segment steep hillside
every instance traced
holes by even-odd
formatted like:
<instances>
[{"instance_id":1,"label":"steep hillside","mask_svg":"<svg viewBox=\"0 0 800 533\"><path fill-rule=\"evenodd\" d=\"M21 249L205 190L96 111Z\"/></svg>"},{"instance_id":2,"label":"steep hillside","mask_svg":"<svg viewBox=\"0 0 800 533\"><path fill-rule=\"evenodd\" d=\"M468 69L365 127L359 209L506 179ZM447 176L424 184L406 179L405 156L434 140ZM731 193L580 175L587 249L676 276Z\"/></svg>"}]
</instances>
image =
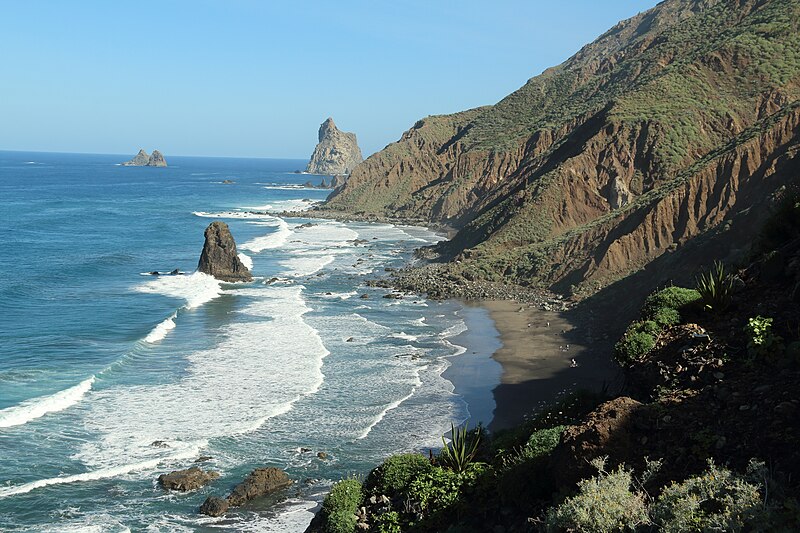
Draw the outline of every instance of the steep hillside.
<instances>
[{"instance_id":1,"label":"steep hillside","mask_svg":"<svg viewBox=\"0 0 800 533\"><path fill-rule=\"evenodd\" d=\"M722 258L745 246L768 212L772 194L797 175L800 111L800 0L668 0L616 26L567 61L539 75L494 106L423 119L393 143L355 168L348 183L321 208L325 212L440 222L460 228L455 238L437 249L445 259L454 259L447 272L470 279L500 280L588 293L641 269L665 253L695 254L685 260L698 263L698 247L685 246L698 238L727 234Z\"/></svg>"}]
</instances>

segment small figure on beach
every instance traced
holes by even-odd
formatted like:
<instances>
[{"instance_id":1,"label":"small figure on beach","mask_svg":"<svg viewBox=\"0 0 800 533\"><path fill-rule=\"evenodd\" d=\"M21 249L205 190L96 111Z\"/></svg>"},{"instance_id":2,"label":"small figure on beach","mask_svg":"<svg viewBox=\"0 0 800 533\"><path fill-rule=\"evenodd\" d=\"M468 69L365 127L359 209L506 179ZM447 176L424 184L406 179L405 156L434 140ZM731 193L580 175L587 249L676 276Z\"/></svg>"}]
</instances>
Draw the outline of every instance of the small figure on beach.
<instances>
[{"instance_id":1,"label":"small figure on beach","mask_svg":"<svg viewBox=\"0 0 800 533\"><path fill-rule=\"evenodd\" d=\"M550 323L548 320L546 323L546 327L550 328L548 327L550 327Z\"/></svg>"},{"instance_id":2,"label":"small figure on beach","mask_svg":"<svg viewBox=\"0 0 800 533\"><path fill-rule=\"evenodd\" d=\"M578 365L575 359L573 358L572 357L570 367L572 368L576 368Z\"/></svg>"}]
</instances>

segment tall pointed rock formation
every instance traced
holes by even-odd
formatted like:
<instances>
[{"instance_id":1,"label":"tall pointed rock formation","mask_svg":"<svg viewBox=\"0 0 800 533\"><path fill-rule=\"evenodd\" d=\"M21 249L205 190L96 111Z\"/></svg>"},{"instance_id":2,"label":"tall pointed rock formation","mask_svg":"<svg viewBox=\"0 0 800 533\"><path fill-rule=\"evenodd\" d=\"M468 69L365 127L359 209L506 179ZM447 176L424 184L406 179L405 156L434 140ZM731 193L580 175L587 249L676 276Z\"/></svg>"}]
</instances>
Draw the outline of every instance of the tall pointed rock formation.
<instances>
[{"instance_id":1,"label":"tall pointed rock formation","mask_svg":"<svg viewBox=\"0 0 800 533\"><path fill-rule=\"evenodd\" d=\"M213 221L205 231L205 241L198 265L197 270L210 275L222 281L234 282L239 281L252 281L252 274L239 258L235 242L226 223L219 221Z\"/></svg>"},{"instance_id":2,"label":"tall pointed rock formation","mask_svg":"<svg viewBox=\"0 0 800 533\"><path fill-rule=\"evenodd\" d=\"M332 118L328 117L320 126L318 136L319 142L315 149L307 166L306 171L313 174L336 175L348 175L363 159L355 134L341 131L337 128Z\"/></svg>"}]
</instances>

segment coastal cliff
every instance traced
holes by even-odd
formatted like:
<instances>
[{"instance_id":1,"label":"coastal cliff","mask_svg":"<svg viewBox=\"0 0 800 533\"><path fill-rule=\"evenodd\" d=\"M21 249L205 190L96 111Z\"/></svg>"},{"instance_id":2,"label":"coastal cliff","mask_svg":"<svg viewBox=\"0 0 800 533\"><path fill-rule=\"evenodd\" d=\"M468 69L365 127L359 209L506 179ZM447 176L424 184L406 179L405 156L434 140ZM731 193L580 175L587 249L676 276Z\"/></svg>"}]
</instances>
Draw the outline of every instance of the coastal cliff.
<instances>
[{"instance_id":1,"label":"coastal cliff","mask_svg":"<svg viewBox=\"0 0 800 533\"><path fill-rule=\"evenodd\" d=\"M710 256L692 242L711 242L718 258L735 258L746 246L772 206L773 195L793 180L800 166L798 128L800 115L800 40L796 39L800 8L796 0L743 1L734 3L710 0L670 0L619 24L559 66L546 70L497 104L460 113L423 118L395 142L354 169L349 179L320 209L322 213L443 223L459 229L455 237L432 250L449 263L445 274L468 280L498 281L545 287L581 297L648 267L667 254L690 266L707 262Z\"/></svg>"},{"instance_id":2,"label":"coastal cliff","mask_svg":"<svg viewBox=\"0 0 800 533\"><path fill-rule=\"evenodd\" d=\"M349 175L358 164L362 162L363 158L354 133L340 131L336 126L332 118L328 118L321 124L318 134L318 142L305 171L309 173L339 176Z\"/></svg>"}]
</instances>

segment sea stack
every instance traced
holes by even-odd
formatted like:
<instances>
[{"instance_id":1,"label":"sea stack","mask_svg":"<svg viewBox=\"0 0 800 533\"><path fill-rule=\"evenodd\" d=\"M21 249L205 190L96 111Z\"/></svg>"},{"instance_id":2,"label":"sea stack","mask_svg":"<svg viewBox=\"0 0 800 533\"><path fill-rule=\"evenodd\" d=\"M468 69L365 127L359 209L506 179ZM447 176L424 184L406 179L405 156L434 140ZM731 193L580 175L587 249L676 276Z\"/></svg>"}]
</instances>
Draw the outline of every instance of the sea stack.
<instances>
[{"instance_id":1,"label":"sea stack","mask_svg":"<svg viewBox=\"0 0 800 533\"><path fill-rule=\"evenodd\" d=\"M144 149L140 149L135 157L129 161L122 163L122 166L147 166L151 157L148 154Z\"/></svg>"},{"instance_id":2,"label":"sea stack","mask_svg":"<svg viewBox=\"0 0 800 533\"><path fill-rule=\"evenodd\" d=\"M159 150L154 150L150 157L148 161L147 166L158 167L166 167L167 164L163 155Z\"/></svg>"},{"instance_id":3,"label":"sea stack","mask_svg":"<svg viewBox=\"0 0 800 533\"><path fill-rule=\"evenodd\" d=\"M219 221L214 221L205 229L205 241L198 265L198 271L208 274L222 281L232 282L241 281L252 281L252 276L250 272L239 259L235 242L226 223Z\"/></svg>"},{"instance_id":4,"label":"sea stack","mask_svg":"<svg viewBox=\"0 0 800 533\"><path fill-rule=\"evenodd\" d=\"M163 167L167 166L166 160L160 151L156 150L153 151L152 155L149 155L144 149L140 149L136 156L132 160L122 163L122 166L140 166Z\"/></svg>"},{"instance_id":5,"label":"sea stack","mask_svg":"<svg viewBox=\"0 0 800 533\"><path fill-rule=\"evenodd\" d=\"M328 117L320 126L318 136L319 142L315 149L307 166L306 172L315 174L348 176L355 166L362 162L363 158L354 133L339 131L332 118Z\"/></svg>"}]
</instances>

